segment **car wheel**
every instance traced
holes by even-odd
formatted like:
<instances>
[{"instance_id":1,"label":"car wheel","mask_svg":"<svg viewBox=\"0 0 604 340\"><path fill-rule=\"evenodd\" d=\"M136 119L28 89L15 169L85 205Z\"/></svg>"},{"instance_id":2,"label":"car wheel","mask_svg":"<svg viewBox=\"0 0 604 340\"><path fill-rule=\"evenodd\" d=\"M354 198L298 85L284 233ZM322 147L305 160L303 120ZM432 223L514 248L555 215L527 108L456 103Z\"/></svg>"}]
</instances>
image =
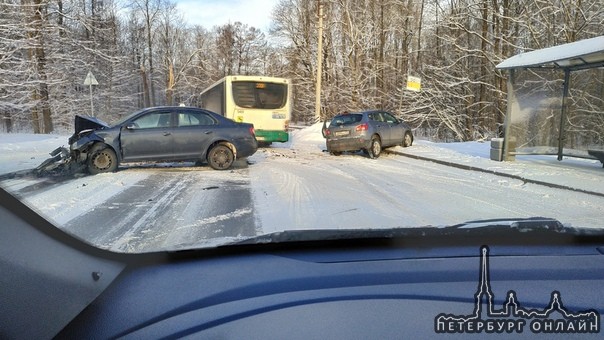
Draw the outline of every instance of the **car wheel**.
<instances>
[{"instance_id":1,"label":"car wheel","mask_svg":"<svg viewBox=\"0 0 604 340\"><path fill-rule=\"evenodd\" d=\"M94 175L99 173L112 172L116 171L118 166L118 162L116 154L112 149L102 144L98 144L93 147L89 153L88 160L87 164L89 173Z\"/></svg>"},{"instance_id":2,"label":"car wheel","mask_svg":"<svg viewBox=\"0 0 604 340\"><path fill-rule=\"evenodd\" d=\"M208 154L207 159L209 164L213 169L218 170L225 170L230 168L234 161L234 154L232 150L227 146L222 144L218 144L211 149Z\"/></svg>"},{"instance_id":3,"label":"car wheel","mask_svg":"<svg viewBox=\"0 0 604 340\"><path fill-rule=\"evenodd\" d=\"M370 158L375 159L373 158L378 158L381 153L382 148L380 140L378 136L373 136L371 140L370 147L367 151Z\"/></svg>"},{"instance_id":4,"label":"car wheel","mask_svg":"<svg viewBox=\"0 0 604 340\"><path fill-rule=\"evenodd\" d=\"M404 147L408 147L412 145L413 141L413 137L411 133L410 132L406 132L403 139L403 143L402 146Z\"/></svg>"}]
</instances>

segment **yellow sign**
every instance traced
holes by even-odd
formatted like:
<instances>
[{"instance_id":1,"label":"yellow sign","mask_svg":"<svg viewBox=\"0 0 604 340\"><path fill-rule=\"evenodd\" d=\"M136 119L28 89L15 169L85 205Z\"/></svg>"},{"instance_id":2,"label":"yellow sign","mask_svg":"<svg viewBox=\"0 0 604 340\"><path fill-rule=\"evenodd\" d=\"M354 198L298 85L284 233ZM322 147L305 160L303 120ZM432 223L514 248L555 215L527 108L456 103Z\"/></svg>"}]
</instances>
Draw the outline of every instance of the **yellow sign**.
<instances>
[{"instance_id":1,"label":"yellow sign","mask_svg":"<svg viewBox=\"0 0 604 340\"><path fill-rule=\"evenodd\" d=\"M415 91L416 92L420 92L421 88L421 78L412 76L408 76L407 83L407 90Z\"/></svg>"}]
</instances>

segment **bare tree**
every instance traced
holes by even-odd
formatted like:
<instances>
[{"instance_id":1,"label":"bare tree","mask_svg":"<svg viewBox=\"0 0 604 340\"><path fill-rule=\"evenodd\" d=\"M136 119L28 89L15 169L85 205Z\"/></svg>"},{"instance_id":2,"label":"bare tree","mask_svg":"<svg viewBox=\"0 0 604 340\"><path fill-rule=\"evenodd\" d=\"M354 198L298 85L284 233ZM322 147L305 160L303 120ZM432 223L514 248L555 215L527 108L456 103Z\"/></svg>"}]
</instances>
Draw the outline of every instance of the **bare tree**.
<instances>
[{"instance_id":1,"label":"bare tree","mask_svg":"<svg viewBox=\"0 0 604 340\"><path fill-rule=\"evenodd\" d=\"M93 71L101 84L93 90L93 101L99 117L111 120L138 108L160 104L185 103L196 106L199 93L221 77L232 74L261 74L287 77L293 80L294 107L293 120L312 121L314 114L317 55L322 61L322 114L326 119L344 110L382 108L391 110L415 126L417 134L440 140L469 140L500 135L506 106L506 74L495 70L495 65L504 59L518 53L601 35L604 9L599 0L536 0L522 1L500 0L280 0L272 11L273 19L269 38L262 31L238 22L207 29L184 24L173 0L138 0L126 5L114 0L0 0L0 121L5 131L30 129L40 133L71 127L74 113L88 113L89 92L82 83L87 71ZM602 82L602 70L592 73L582 73L581 78L590 80L589 84L572 90L569 124L574 144L601 140ZM323 49L317 50L318 4L324 7ZM422 77L422 92L405 90L406 78L411 75ZM561 80L554 78L546 87L558 92ZM535 81L527 76L525 84Z\"/></svg>"},{"instance_id":2,"label":"bare tree","mask_svg":"<svg viewBox=\"0 0 604 340\"><path fill-rule=\"evenodd\" d=\"M141 14L146 44L146 58L141 61L141 75L146 93L148 93L148 102L150 106L156 106L155 93L154 70L154 34L161 11L165 4L160 0L134 0L132 3L132 8L136 16ZM144 67L148 64L148 69Z\"/></svg>"},{"instance_id":3,"label":"bare tree","mask_svg":"<svg viewBox=\"0 0 604 340\"><path fill-rule=\"evenodd\" d=\"M32 109L31 115L33 127L35 133L48 133L53 131L53 123L50 109L48 83L46 51L45 48L45 33L47 29L47 4L41 0L33 0L24 7L30 19L28 23L27 34L29 49L28 54L31 61L32 75L34 77L36 85L32 89L31 100L37 104Z\"/></svg>"}]
</instances>

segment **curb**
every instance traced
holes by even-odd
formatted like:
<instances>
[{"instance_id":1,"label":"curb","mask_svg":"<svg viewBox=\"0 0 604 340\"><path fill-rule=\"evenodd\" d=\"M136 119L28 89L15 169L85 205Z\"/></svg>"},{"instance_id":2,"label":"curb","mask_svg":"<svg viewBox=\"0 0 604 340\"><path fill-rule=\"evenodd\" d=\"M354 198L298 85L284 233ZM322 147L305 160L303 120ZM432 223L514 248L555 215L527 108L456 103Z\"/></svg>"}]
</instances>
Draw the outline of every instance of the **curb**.
<instances>
[{"instance_id":1,"label":"curb","mask_svg":"<svg viewBox=\"0 0 604 340\"><path fill-rule=\"evenodd\" d=\"M395 154L419 160L427 161L464 170L481 172L498 176L505 177L522 181L525 183L540 185L552 188L572 191L586 194L600 197L604 197L604 193L586 190L542 181L530 179L520 176L477 167L429 158L427 157L414 155L398 151L388 150L384 150L384 152Z\"/></svg>"}]
</instances>

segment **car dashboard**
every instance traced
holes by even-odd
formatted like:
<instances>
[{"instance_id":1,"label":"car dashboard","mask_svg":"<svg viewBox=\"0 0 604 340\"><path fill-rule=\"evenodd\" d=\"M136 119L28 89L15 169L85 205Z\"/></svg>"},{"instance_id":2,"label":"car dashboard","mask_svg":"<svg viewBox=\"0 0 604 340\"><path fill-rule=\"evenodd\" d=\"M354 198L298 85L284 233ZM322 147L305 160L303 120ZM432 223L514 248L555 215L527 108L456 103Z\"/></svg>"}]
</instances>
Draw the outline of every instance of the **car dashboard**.
<instances>
[{"instance_id":1,"label":"car dashboard","mask_svg":"<svg viewBox=\"0 0 604 340\"><path fill-rule=\"evenodd\" d=\"M1 335L11 338L154 338L297 339L433 338L443 335L460 338L494 336L566 338L577 335L598 337L601 327L600 315L604 309L604 296L600 293L604 280L604 242L601 236L507 229L495 234L466 229L461 236L456 233L423 237L416 235L379 237L373 233L370 237L272 243L241 244L210 249L140 254L117 254L91 247L61 232L14 201L9 201L0 211L4 225L1 237L2 299L5 311L0 318Z\"/></svg>"}]
</instances>

